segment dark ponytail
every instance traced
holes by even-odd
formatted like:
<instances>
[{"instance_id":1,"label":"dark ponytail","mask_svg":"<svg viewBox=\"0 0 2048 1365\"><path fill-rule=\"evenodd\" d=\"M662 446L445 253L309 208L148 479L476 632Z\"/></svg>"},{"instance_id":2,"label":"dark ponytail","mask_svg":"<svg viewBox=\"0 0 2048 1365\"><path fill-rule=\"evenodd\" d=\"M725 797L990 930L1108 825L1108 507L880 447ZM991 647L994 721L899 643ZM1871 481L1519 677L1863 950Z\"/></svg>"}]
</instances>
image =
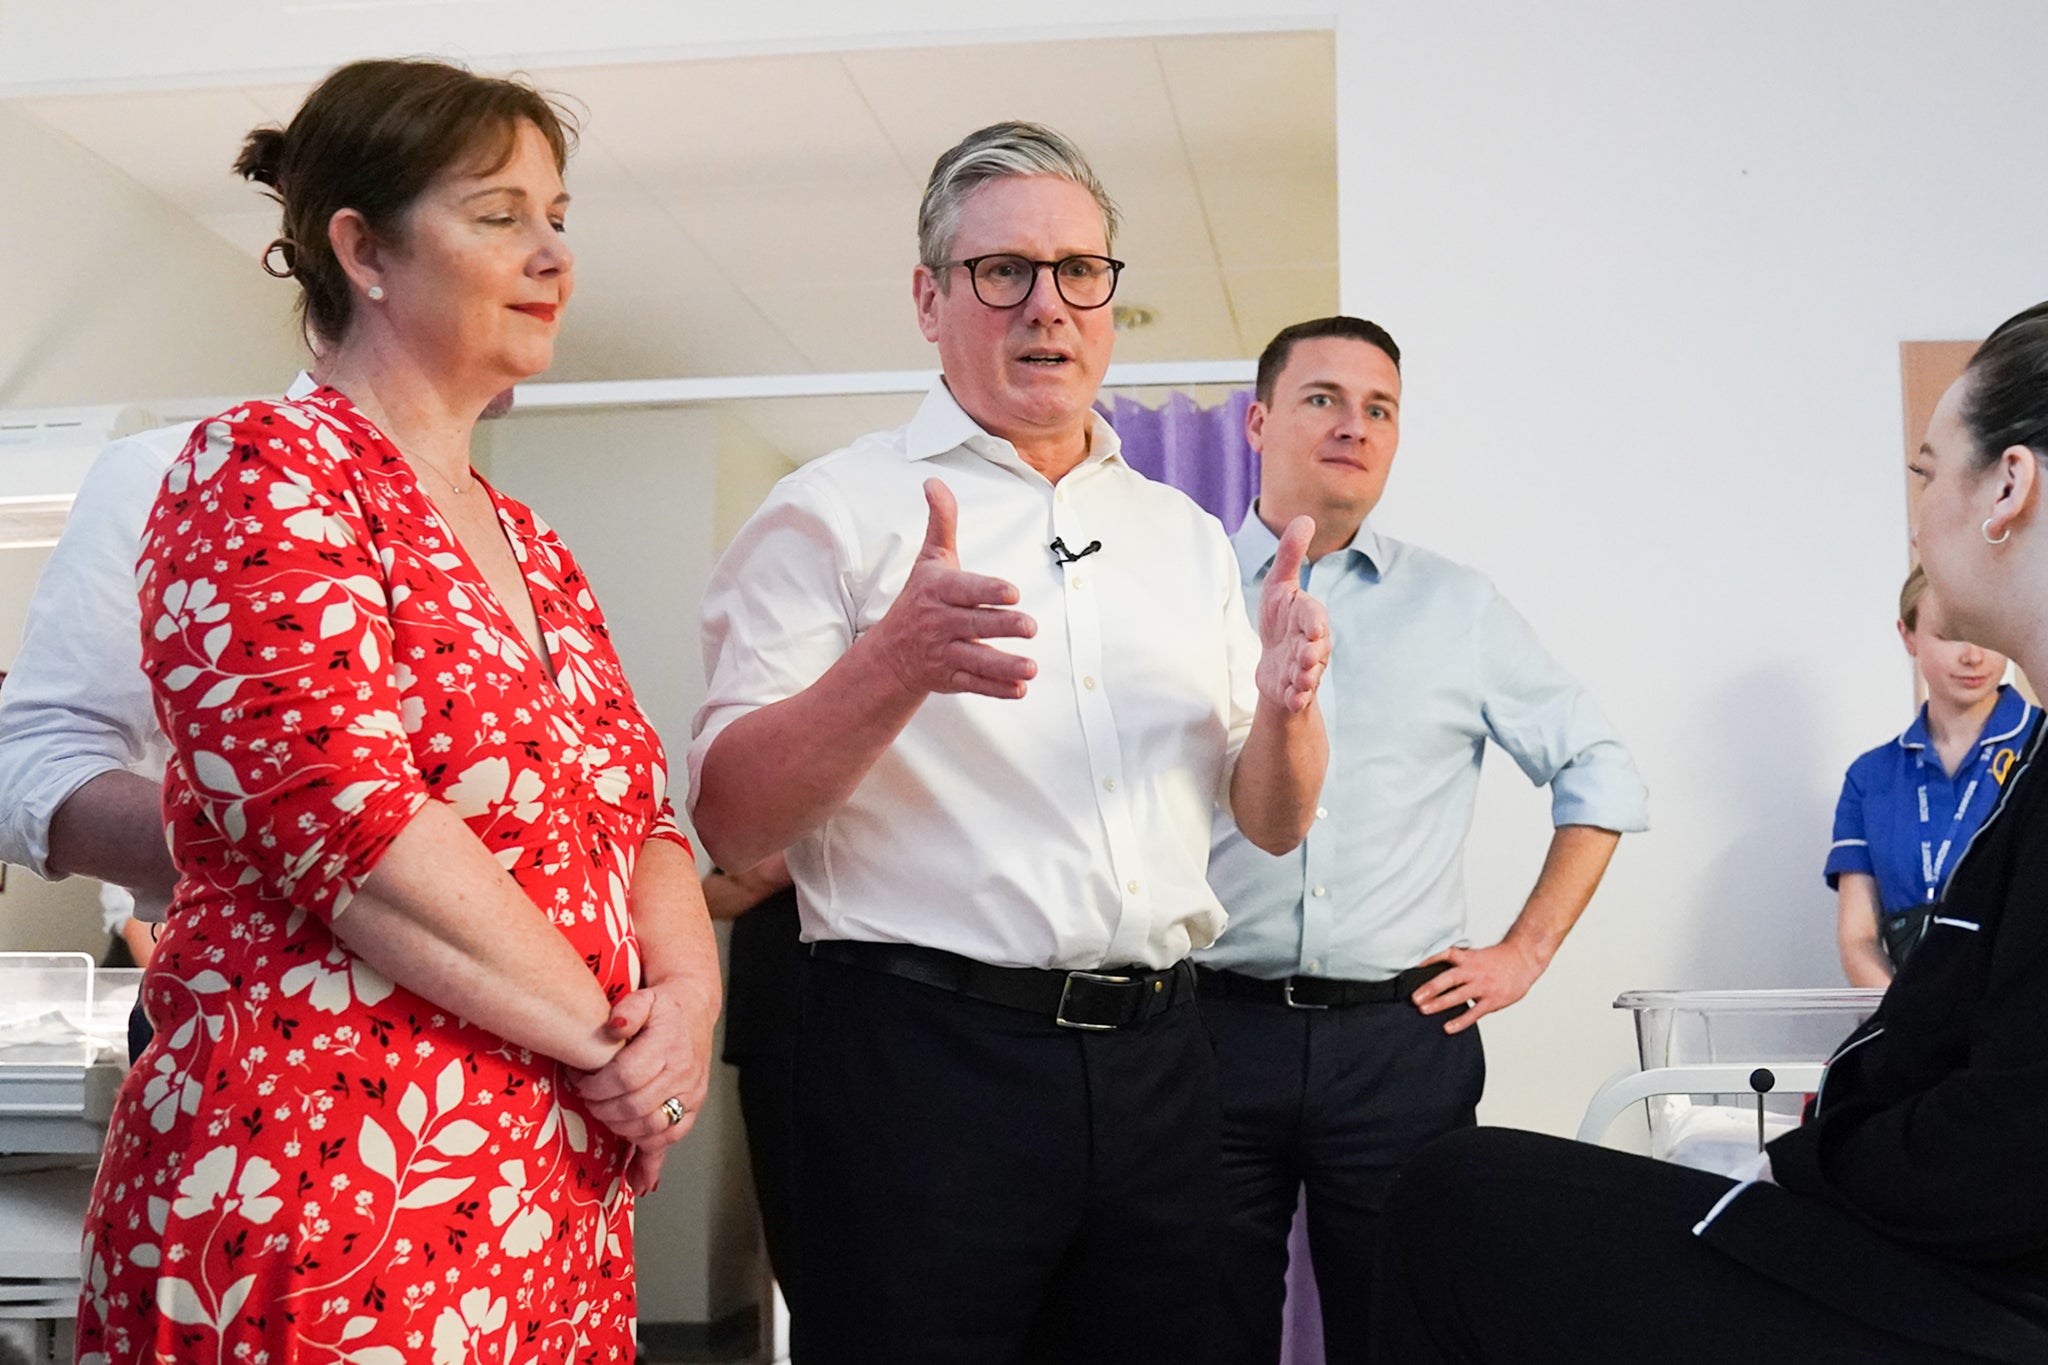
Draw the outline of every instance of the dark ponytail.
<instances>
[{"instance_id":1,"label":"dark ponytail","mask_svg":"<svg viewBox=\"0 0 2048 1365\"><path fill-rule=\"evenodd\" d=\"M256 128L247 134L242 148L234 163L233 170L236 175L274 190L279 190L279 170L284 154L285 134L283 129L275 127Z\"/></svg>"},{"instance_id":2,"label":"dark ponytail","mask_svg":"<svg viewBox=\"0 0 2048 1365\"><path fill-rule=\"evenodd\" d=\"M2000 325L1976 352L1965 373L1968 382L1960 413L1972 438L1979 464L1991 464L2006 448L2025 446L2040 458L2048 459L2048 301L2021 312Z\"/></svg>"}]
</instances>

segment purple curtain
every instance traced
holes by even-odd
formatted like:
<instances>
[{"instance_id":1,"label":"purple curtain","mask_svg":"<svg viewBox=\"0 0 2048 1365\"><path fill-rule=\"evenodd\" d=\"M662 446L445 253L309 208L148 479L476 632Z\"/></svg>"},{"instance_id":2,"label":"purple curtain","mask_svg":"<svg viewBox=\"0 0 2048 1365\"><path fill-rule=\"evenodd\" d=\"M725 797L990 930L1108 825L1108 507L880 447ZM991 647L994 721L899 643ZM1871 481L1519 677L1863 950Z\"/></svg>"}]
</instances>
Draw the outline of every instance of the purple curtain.
<instances>
[{"instance_id":1,"label":"purple curtain","mask_svg":"<svg viewBox=\"0 0 2048 1365\"><path fill-rule=\"evenodd\" d=\"M1182 490L1223 523L1226 532L1235 533L1247 512L1258 485L1258 459L1244 438L1244 416L1254 394L1242 388L1213 408L1201 408L1186 394L1175 392L1161 409L1150 409L1130 398L1115 395L1102 407L1107 419L1119 434L1127 462L1144 475ZM1303 1211L1298 1208L1289 1240L1289 1265L1283 1321L1282 1365L1320 1365L1324 1358L1318 1292L1311 1266Z\"/></svg>"},{"instance_id":2,"label":"purple curtain","mask_svg":"<svg viewBox=\"0 0 2048 1365\"><path fill-rule=\"evenodd\" d=\"M1257 457L1244 439L1244 416L1253 396L1250 389L1233 390L1224 403L1205 409L1185 394L1174 392L1163 407L1153 410L1130 398L1113 395L1103 406L1104 415L1120 435L1126 461L1144 475L1182 490L1223 523L1227 532L1236 532L1257 488Z\"/></svg>"}]
</instances>

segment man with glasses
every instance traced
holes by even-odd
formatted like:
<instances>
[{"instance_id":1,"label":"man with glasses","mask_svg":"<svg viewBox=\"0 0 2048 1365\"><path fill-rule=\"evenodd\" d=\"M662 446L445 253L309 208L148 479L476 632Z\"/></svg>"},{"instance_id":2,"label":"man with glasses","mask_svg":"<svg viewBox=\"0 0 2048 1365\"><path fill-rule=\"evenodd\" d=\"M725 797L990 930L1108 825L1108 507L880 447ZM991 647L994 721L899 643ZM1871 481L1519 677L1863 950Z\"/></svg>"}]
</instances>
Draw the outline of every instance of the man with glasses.
<instances>
[{"instance_id":1,"label":"man with glasses","mask_svg":"<svg viewBox=\"0 0 2048 1365\"><path fill-rule=\"evenodd\" d=\"M1620 834L1646 828L1645 792L1627 752L1583 688L1560 668L1484 575L1374 531L1370 522L1400 442L1400 350L1386 330L1364 319L1332 316L1284 328L1262 353L1245 430L1261 464L1261 493L1233 540L1247 593L1299 571L1281 552L1281 529L1304 515L1315 522L1305 586L1326 604L1340 632L1323 698L1330 725L1330 773L1303 846L1277 858L1218 821L1210 877L1231 918L1228 931L1200 956L1201 1010L1217 1045L1228 1205L1220 1360L1231 1365L1272 1365L1279 1358L1289 1227L1304 1189L1329 1363L1351 1365L1365 1358L1365 1307L1381 1207L1400 1164L1425 1141L1473 1122L1485 1074L1476 1020L1519 1000L1542 972L1597 888ZM1535 887L1502 943L1466 948L1461 856L1487 740L1505 748L1530 779L1551 787L1554 837Z\"/></svg>"},{"instance_id":2,"label":"man with glasses","mask_svg":"<svg viewBox=\"0 0 2048 1365\"><path fill-rule=\"evenodd\" d=\"M1186 954L1216 937L1223 914L1205 879L1210 813L1223 807L1259 846L1282 852L1307 829L1326 756L1315 691L1330 646L1321 608L1282 574L1262 597L1253 632L1222 530L1181 494L1134 473L1093 405L1111 351L1115 209L1077 149L1050 129L1012 122L980 130L938 159L923 199L912 294L943 373L908 426L866 437L782 480L718 565L703 604L709 693L689 758L698 835L724 867L743 867L786 847L809 945L795 1068L796 1223L805 1279L795 1345L804 1365L1015 1360L1184 1363L1206 1350L1220 1204L1214 1073ZM1298 562L1313 526L1287 527L1281 558Z\"/></svg>"}]
</instances>

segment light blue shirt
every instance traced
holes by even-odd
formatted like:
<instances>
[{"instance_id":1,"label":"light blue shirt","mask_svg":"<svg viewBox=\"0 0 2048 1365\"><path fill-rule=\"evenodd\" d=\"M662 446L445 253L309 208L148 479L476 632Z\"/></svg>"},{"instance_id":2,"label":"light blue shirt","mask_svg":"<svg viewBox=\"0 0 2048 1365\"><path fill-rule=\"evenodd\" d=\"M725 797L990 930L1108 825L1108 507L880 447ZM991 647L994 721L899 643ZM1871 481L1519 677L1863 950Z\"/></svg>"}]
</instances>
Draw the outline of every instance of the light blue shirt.
<instances>
[{"instance_id":1,"label":"light blue shirt","mask_svg":"<svg viewBox=\"0 0 2048 1365\"><path fill-rule=\"evenodd\" d=\"M1269 979L1308 974L1348 980L1384 980L1466 938L1462 855L1488 738L1508 752L1531 781L1552 788L1552 822L1634 832L1647 829L1646 789L1628 753L1585 689L1561 668L1483 574L1376 532L1366 523L1348 546L1310 564L1303 582L1332 618L1333 652L1319 695L1330 748L1328 772L1312 829L1300 848L1275 858L1247 842L1225 811L1214 821L1210 881L1230 917L1221 938L1196 958L1205 965ZM1233 539L1251 612L1279 541L1253 510Z\"/></svg>"}]
</instances>

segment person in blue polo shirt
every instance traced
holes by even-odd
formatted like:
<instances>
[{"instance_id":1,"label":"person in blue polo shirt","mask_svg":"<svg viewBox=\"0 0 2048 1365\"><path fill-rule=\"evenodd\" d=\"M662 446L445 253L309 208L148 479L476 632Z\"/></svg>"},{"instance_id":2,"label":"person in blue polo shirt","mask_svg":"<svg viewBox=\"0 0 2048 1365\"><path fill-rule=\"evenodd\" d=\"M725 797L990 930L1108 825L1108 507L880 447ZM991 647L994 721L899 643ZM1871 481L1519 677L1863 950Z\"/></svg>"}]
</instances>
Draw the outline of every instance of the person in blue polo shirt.
<instances>
[{"instance_id":1,"label":"person in blue polo shirt","mask_svg":"<svg viewBox=\"0 0 2048 1365\"><path fill-rule=\"evenodd\" d=\"M1839 799L1824 876L1838 895L1837 937L1845 975L1854 986L1884 987L1922 936L1952 868L1996 804L2036 711L2015 688L2004 684L2006 657L1950 635L1938 596L1928 593L1925 573L1916 566L1901 589L1898 632L1926 684L1928 701L1904 733L1862 755L1849 767Z\"/></svg>"}]
</instances>

